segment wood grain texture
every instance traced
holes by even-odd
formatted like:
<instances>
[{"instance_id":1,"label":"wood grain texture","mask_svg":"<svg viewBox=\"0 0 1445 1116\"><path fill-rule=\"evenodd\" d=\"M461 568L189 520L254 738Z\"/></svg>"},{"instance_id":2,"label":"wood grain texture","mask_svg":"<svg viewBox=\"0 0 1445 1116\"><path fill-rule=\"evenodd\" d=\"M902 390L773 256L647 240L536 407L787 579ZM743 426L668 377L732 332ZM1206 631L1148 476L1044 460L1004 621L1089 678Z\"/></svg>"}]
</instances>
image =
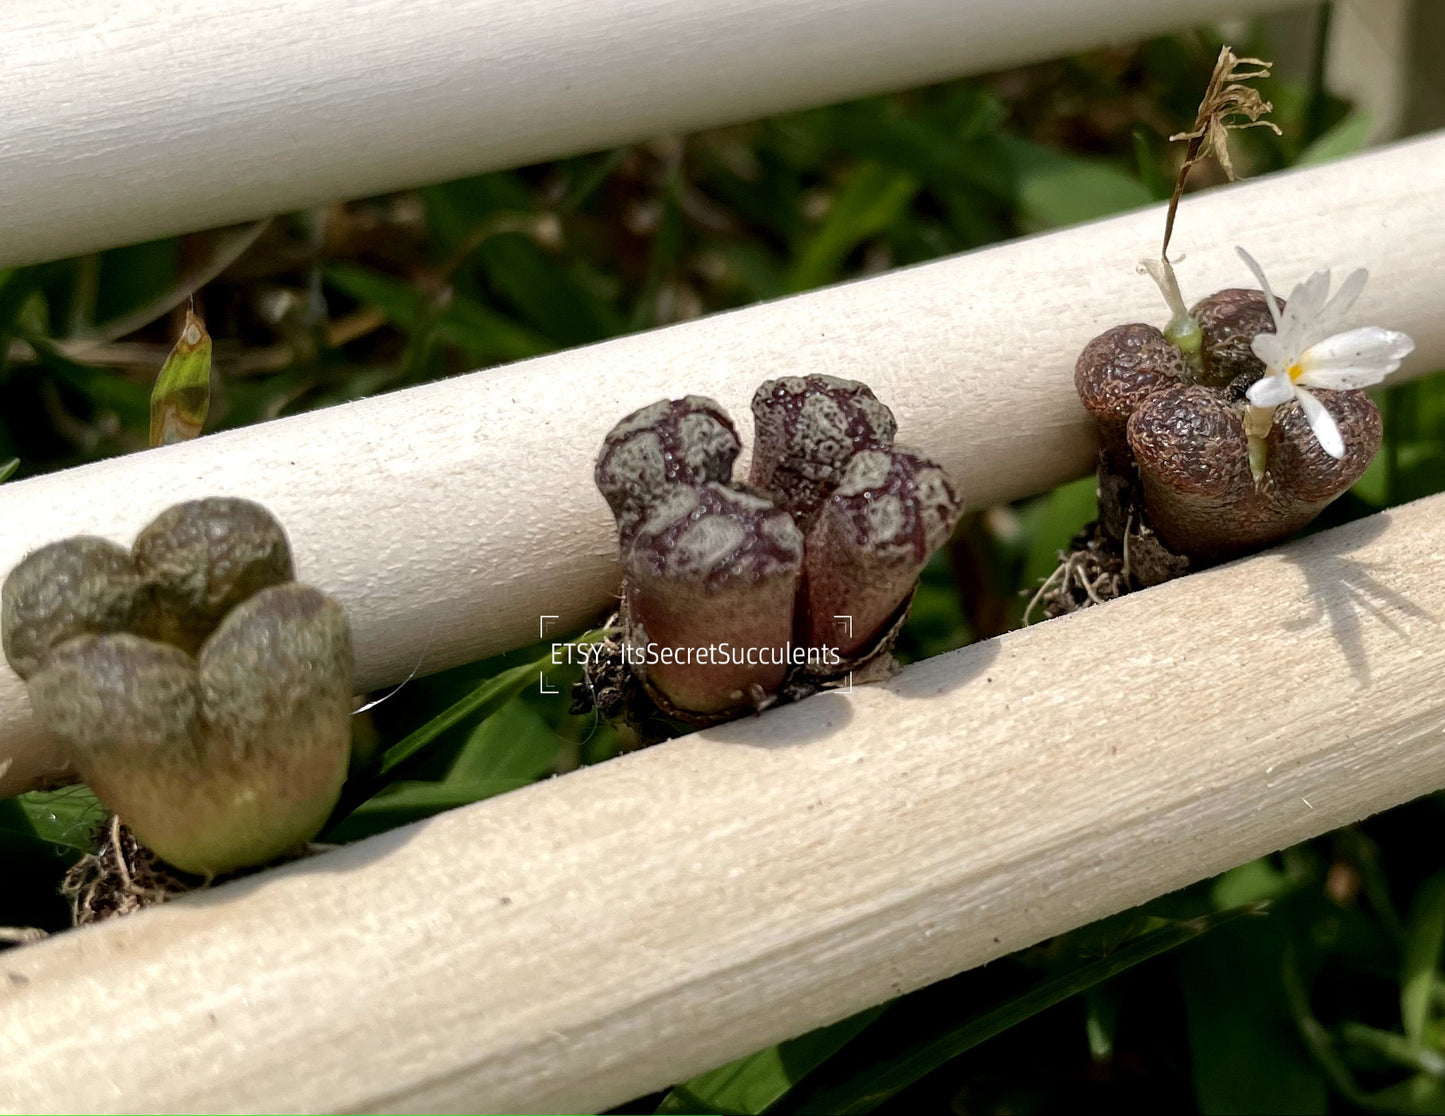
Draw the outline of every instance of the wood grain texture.
<instances>
[{"instance_id":1,"label":"wood grain texture","mask_svg":"<svg viewBox=\"0 0 1445 1116\"><path fill-rule=\"evenodd\" d=\"M1082 474L1092 465L1093 432L1073 390L1073 363L1086 341L1118 321L1165 321L1163 302L1134 264L1157 244L1163 212L1155 206L1132 214L701 320L0 487L0 572L7 573L29 550L74 533L99 534L127 545L152 516L181 499L227 494L259 500L277 514L292 536L300 577L336 595L348 609L357 637L358 685L369 689L536 640L540 614L558 615L553 631L597 619L617 585L613 520L592 482L593 458L607 430L624 414L661 398L700 392L721 401L750 442L749 400L760 381L773 376L817 372L867 381L899 417L899 440L943 463L969 507L1027 496ZM1246 244L1282 291L1320 266L1369 267L1372 277L1351 321L1407 330L1418 344L1400 379L1445 366L1445 315L1440 314L1440 271L1445 255L1445 134L1323 167L1263 179L1188 199L1181 210L1176 248L1189 256L1178 270L1188 298L1250 281L1232 246ZM54 746L34 732L20 680L0 667L0 795L14 793L62 762Z\"/></svg>"},{"instance_id":2,"label":"wood grain texture","mask_svg":"<svg viewBox=\"0 0 1445 1116\"><path fill-rule=\"evenodd\" d=\"M1023 5L984 0L555 0L208 0L202 8L176 0L116 0L90 5L61 0L7 0L0 37L0 182L0 267L48 259L461 176L928 82L1192 26L1205 19L1284 7L1287 0L1035 0Z\"/></svg>"},{"instance_id":3,"label":"wood grain texture","mask_svg":"<svg viewBox=\"0 0 1445 1116\"><path fill-rule=\"evenodd\" d=\"M596 1111L966 968L1445 785L1445 495L910 667L888 684L831 694L634 754L158 909L0 955L0 1107L21 1111Z\"/></svg>"}]
</instances>

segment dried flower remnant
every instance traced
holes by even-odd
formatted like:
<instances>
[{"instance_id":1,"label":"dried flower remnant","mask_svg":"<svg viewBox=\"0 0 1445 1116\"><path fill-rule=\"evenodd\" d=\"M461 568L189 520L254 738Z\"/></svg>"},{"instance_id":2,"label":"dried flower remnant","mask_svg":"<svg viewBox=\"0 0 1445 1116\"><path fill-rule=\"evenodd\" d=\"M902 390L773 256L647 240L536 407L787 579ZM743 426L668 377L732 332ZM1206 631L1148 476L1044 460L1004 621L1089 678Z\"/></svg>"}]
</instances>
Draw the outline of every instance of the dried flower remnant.
<instances>
[{"instance_id":1,"label":"dried flower remnant","mask_svg":"<svg viewBox=\"0 0 1445 1116\"><path fill-rule=\"evenodd\" d=\"M1228 132L1251 127L1268 127L1278 135L1281 129L1264 118L1274 107L1244 82L1269 77L1272 63L1253 58L1238 58L1226 44L1222 49L1190 130L1170 136L1171 142L1188 140L1185 156L1177 173L1167 211L1159 259L1141 261L1140 268L1154 280L1171 311L1171 319L1162 332L1194 363L1198 363L1201 340L1198 318L1188 311L1168 254L1178 207L1192 167L1211 154L1231 181L1236 177L1228 146Z\"/></svg>"},{"instance_id":2,"label":"dried flower remnant","mask_svg":"<svg viewBox=\"0 0 1445 1116\"><path fill-rule=\"evenodd\" d=\"M264 509L242 500L197 501L170 509L143 531L132 554L99 540L71 539L35 552L5 582L4 638L7 658L27 682L37 721L66 742L81 776L140 839L177 868L206 876L264 862L302 845L320 830L336 801L349 761L353 651L342 607L317 590L294 582L284 531ZM109 610L106 624L96 624L97 602L133 598L143 605Z\"/></svg>"},{"instance_id":3,"label":"dried flower remnant","mask_svg":"<svg viewBox=\"0 0 1445 1116\"><path fill-rule=\"evenodd\" d=\"M1253 127L1268 127L1278 136L1282 133L1276 124L1263 119L1274 107L1245 82L1270 77L1272 63L1251 57L1238 58L1226 44L1221 49L1191 129L1169 136L1171 142L1188 141L1185 156L1178 172L1168 211L1160 256L1165 263L1179 201L1192 167L1206 156L1213 156L1230 181L1236 177L1228 146L1228 132Z\"/></svg>"}]
</instances>

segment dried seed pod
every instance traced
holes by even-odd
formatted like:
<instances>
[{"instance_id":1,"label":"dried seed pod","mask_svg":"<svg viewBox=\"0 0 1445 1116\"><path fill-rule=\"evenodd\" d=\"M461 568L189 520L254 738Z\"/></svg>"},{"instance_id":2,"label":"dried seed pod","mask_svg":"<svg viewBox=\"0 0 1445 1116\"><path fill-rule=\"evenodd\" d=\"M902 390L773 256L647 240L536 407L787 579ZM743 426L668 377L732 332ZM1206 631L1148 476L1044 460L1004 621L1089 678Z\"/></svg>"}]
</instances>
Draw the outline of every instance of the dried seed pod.
<instances>
[{"instance_id":1,"label":"dried seed pod","mask_svg":"<svg viewBox=\"0 0 1445 1116\"><path fill-rule=\"evenodd\" d=\"M79 635L129 631L146 634L155 624L152 596L127 551L101 538L77 536L38 549L22 560L8 576L0 593L0 626L5 654L16 673L26 679L39 669L52 648Z\"/></svg>"},{"instance_id":2,"label":"dried seed pod","mask_svg":"<svg viewBox=\"0 0 1445 1116\"><path fill-rule=\"evenodd\" d=\"M941 467L906 451L861 450L850 460L835 491L819 512L806 536L806 638L813 647L835 647L846 662L871 649L912 597L917 580L932 554L948 540L962 508Z\"/></svg>"},{"instance_id":3,"label":"dried seed pod","mask_svg":"<svg viewBox=\"0 0 1445 1116\"><path fill-rule=\"evenodd\" d=\"M237 498L209 498L178 504L166 510L139 534L133 547L137 571L153 585L161 618L161 637L193 653L233 607L263 588L293 580L294 568L285 532L277 520L261 505Z\"/></svg>"},{"instance_id":4,"label":"dried seed pod","mask_svg":"<svg viewBox=\"0 0 1445 1116\"><path fill-rule=\"evenodd\" d=\"M838 482L849 460L861 449L891 447L896 430L895 417L865 384L824 375L812 375L765 381L751 400L757 436L748 483L766 492L804 528Z\"/></svg>"},{"instance_id":5,"label":"dried seed pod","mask_svg":"<svg viewBox=\"0 0 1445 1116\"><path fill-rule=\"evenodd\" d=\"M1347 433L1347 457L1338 461L1323 452L1296 402L1281 406L1269 434L1269 467L1257 485L1250 471L1242 407L1217 390L1192 384L1157 393L1143 402L1128 425L1129 442L1136 458L1146 514L1157 535L1173 551L1201 562L1222 560L1278 543L1306 525L1363 473L1380 442L1380 420L1374 405L1362 392L1317 392L1317 396Z\"/></svg>"},{"instance_id":6,"label":"dried seed pod","mask_svg":"<svg viewBox=\"0 0 1445 1116\"><path fill-rule=\"evenodd\" d=\"M1132 465L1128 447L1127 426L1131 415L1152 393L1187 381L1185 356L1157 328L1139 322L1116 326L1088 342L1076 362L1075 383L1081 402L1099 426L1101 443L1111 468L1120 475L1128 475Z\"/></svg>"},{"instance_id":7,"label":"dried seed pod","mask_svg":"<svg viewBox=\"0 0 1445 1116\"><path fill-rule=\"evenodd\" d=\"M644 518L652 502L672 485L730 481L740 444L736 430L727 414L713 400L700 396L689 396L678 400L665 400L636 411L621 420L606 436L595 469L595 482L612 510L623 534Z\"/></svg>"},{"instance_id":8,"label":"dried seed pod","mask_svg":"<svg viewBox=\"0 0 1445 1116\"><path fill-rule=\"evenodd\" d=\"M763 498L713 483L697 486L673 485L621 548L624 573L624 619L635 672L669 711L708 717L759 707L781 686L789 666L784 656L792 634L794 604L803 560L803 537L790 517ZM653 654L662 661L640 664L638 658Z\"/></svg>"},{"instance_id":9,"label":"dried seed pod","mask_svg":"<svg viewBox=\"0 0 1445 1116\"><path fill-rule=\"evenodd\" d=\"M1263 292L1255 289L1228 288L1214 293L1196 304L1189 312L1199 325L1202 337L1200 382L1211 387L1226 387L1237 381L1246 386L1264 373L1264 365L1252 351L1251 342L1258 333L1275 333L1275 325ZM1277 299L1278 306L1283 312L1285 301Z\"/></svg>"}]
</instances>

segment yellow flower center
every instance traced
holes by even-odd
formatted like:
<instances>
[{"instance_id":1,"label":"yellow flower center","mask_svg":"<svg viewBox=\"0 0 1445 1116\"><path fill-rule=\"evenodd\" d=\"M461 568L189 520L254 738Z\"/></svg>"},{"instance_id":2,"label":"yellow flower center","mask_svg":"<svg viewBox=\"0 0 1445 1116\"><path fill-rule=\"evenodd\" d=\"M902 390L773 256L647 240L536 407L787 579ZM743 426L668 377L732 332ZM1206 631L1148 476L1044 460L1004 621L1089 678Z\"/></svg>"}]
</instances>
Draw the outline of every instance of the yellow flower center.
<instances>
[{"instance_id":1,"label":"yellow flower center","mask_svg":"<svg viewBox=\"0 0 1445 1116\"><path fill-rule=\"evenodd\" d=\"M1302 375L1304 370L1299 362L1288 366L1287 373L1292 383L1297 382Z\"/></svg>"}]
</instances>

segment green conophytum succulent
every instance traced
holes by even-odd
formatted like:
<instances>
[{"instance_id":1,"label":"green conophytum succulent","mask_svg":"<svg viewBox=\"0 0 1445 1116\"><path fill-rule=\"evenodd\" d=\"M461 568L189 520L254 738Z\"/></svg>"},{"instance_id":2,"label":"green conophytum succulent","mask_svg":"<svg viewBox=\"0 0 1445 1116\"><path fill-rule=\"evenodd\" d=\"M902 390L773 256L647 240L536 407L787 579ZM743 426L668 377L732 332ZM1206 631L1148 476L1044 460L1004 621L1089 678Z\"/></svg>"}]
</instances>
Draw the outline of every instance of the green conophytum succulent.
<instances>
[{"instance_id":1,"label":"green conophytum succulent","mask_svg":"<svg viewBox=\"0 0 1445 1116\"><path fill-rule=\"evenodd\" d=\"M177 868L199 874L218 874L262 863L303 846L318 833L339 796L350 754L353 654L349 625L341 606L317 589L296 583L285 531L263 507L240 499L212 498L173 506L142 531L130 552L98 537L72 537L31 552L12 572L0 592L0 625L6 659L27 684L37 722L67 743L77 772L146 845Z\"/></svg>"},{"instance_id":2,"label":"green conophytum succulent","mask_svg":"<svg viewBox=\"0 0 1445 1116\"><path fill-rule=\"evenodd\" d=\"M788 686L805 693L886 658L925 563L951 532L961 508L940 466L894 446L895 418L864 384L814 374L765 382L752 399L757 435L748 484L735 482L732 469L741 447L733 422L713 400L697 396L657 403L626 416L606 437L596 465L595 480L615 515L623 577L621 620L628 665L660 711L690 723L708 723L766 707Z\"/></svg>"}]
</instances>

